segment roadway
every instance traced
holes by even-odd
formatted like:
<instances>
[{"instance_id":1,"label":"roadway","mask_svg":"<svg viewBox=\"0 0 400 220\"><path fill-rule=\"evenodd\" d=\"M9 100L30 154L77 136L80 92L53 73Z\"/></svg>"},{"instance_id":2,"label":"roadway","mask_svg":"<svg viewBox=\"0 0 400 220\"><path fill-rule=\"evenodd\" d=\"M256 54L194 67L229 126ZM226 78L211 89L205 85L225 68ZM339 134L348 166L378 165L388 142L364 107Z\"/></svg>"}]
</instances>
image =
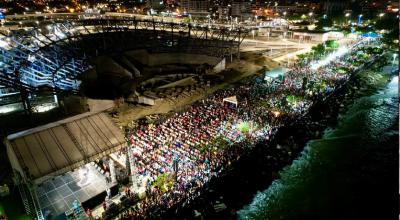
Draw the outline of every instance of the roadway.
<instances>
[{"instance_id":1,"label":"roadway","mask_svg":"<svg viewBox=\"0 0 400 220\"><path fill-rule=\"evenodd\" d=\"M267 40L263 40L255 38L245 38L240 47L240 51L245 52L259 52L268 57L273 59L279 63L292 58L299 54L309 52L312 46L316 45L318 42L311 43L309 42L292 41L287 39L277 38L271 38ZM108 12L104 14L92 14L92 15L84 13L41 13L29 14L7 15L5 20L26 22L27 21L36 20L40 17L55 19L69 18L70 19L76 18L77 19L91 16L110 17L133 18L150 20L179 23L182 23L182 18L164 17L135 14L121 13ZM223 27L235 27L235 25L219 24L211 23L212 26ZM0 30L15 29L19 29L18 25L14 25L16 26L0 27ZM86 34L82 27L74 27L81 34ZM347 44L348 39L340 39L340 45L344 42ZM207 22L198 24L196 25L206 26L211 24ZM239 26L251 29L256 28L253 26L245 26L241 25ZM91 31L95 31L93 28L87 27ZM127 28L133 28L132 26Z\"/></svg>"}]
</instances>

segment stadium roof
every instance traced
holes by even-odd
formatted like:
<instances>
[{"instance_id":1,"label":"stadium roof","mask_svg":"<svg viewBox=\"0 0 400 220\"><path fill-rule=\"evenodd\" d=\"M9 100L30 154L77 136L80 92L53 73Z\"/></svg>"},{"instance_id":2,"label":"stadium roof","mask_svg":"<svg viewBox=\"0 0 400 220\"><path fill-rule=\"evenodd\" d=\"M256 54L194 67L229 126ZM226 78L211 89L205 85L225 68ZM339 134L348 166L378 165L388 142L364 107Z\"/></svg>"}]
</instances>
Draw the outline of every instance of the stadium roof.
<instances>
[{"instance_id":1,"label":"stadium roof","mask_svg":"<svg viewBox=\"0 0 400 220\"><path fill-rule=\"evenodd\" d=\"M13 154L17 158L19 165L24 171L25 174L33 179L46 179L50 176L58 175L78 167L90 161L95 160L124 147L126 142L122 133L118 128L105 113L99 113L92 115L87 115L79 116L57 122L39 127L14 134L8 136L8 150L12 150Z\"/></svg>"}]
</instances>

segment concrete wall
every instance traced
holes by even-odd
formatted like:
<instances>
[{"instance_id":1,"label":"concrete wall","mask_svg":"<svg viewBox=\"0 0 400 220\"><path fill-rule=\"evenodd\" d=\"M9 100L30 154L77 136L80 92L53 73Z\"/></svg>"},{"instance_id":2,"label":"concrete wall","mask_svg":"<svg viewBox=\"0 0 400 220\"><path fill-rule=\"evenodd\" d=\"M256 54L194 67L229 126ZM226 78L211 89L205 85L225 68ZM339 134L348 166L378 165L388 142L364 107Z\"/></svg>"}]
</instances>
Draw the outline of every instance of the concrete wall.
<instances>
[{"instance_id":1,"label":"concrete wall","mask_svg":"<svg viewBox=\"0 0 400 220\"><path fill-rule=\"evenodd\" d=\"M135 51L131 51L125 52L125 55L129 56L128 57L141 63L141 64L148 65L149 61L149 53L145 50L133 50Z\"/></svg>"},{"instance_id":2,"label":"concrete wall","mask_svg":"<svg viewBox=\"0 0 400 220\"><path fill-rule=\"evenodd\" d=\"M293 38L298 39L299 37L302 39L309 39L313 41L322 42L324 42L328 40L338 40L344 37L343 33L339 32L316 33L298 32L293 31Z\"/></svg>"},{"instance_id":3,"label":"concrete wall","mask_svg":"<svg viewBox=\"0 0 400 220\"><path fill-rule=\"evenodd\" d=\"M99 112L104 111L110 109L114 107L114 102L113 100L109 100L93 99L87 99L87 103L90 110L90 112Z\"/></svg>"},{"instance_id":4,"label":"concrete wall","mask_svg":"<svg viewBox=\"0 0 400 220\"><path fill-rule=\"evenodd\" d=\"M100 56L102 57L97 57L97 58L93 60L93 62L96 66L96 70L97 74L108 74L112 73L114 75L116 74L121 76L132 77L133 74L127 70L119 64L115 62L112 58L105 56Z\"/></svg>"},{"instance_id":5,"label":"concrete wall","mask_svg":"<svg viewBox=\"0 0 400 220\"><path fill-rule=\"evenodd\" d=\"M138 98L138 102L141 103L149 105L154 105L155 103L155 99L149 97L143 96L139 96Z\"/></svg>"},{"instance_id":6,"label":"concrete wall","mask_svg":"<svg viewBox=\"0 0 400 220\"><path fill-rule=\"evenodd\" d=\"M132 51L126 52L126 55L131 58L136 60L141 63L145 65L152 66L164 65L169 64L173 64L180 63L178 64L200 65L206 63L213 66L217 65L221 62L221 58L204 55L198 54L174 53L164 53L150 54L145 50L136 50Z\"/></svg>"},{"instance_id":7,"label":"concrete wall","mask_svg":"<svg viewBox=\"0 0 400 220\"><path fill-rule=\"evenodd\" d=\"M216 73L218 73L224 70L225 70L226 66L226 61L224 57L218 64L214 66L213 71Z\"/></svg>"},{"instance_id":8,"label":"concrete wall","mask_svg":"<svg viewBox=\"0 0 400 220\"><path fill-rule=\"evenodd\" d=\"M307 41L309 40L313 41L322 42L326 40L327 36L327 34L325 33L317 33L299 32L295 32L294 30L292 37L293 35L293 39L299 39Z\"/></svg>"}]
</instances>

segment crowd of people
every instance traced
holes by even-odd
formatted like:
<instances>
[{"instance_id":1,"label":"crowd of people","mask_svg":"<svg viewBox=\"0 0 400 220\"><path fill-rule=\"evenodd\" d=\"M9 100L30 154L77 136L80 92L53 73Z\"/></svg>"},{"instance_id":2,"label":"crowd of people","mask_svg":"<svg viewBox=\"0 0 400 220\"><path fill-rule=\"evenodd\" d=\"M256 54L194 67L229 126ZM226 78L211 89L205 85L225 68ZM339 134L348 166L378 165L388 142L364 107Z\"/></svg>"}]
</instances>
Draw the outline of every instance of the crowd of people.
<instances>
[{"instance_id":1,"label":"crowd of people","mask_svg":"<svg viewBox=\"0 0 400 220\"><path fill-rule=\"evenodd\" d=\"M121 214L121 219L140 219L146 216L155 218L174 205L189 201L199 195L199 190L213 178L217 176L231 164L252 148L257 141L270 139L276 130L288 121L302 116L313 103L317 99L333 91L339 85L345 82L355 68L349 61L353 58L358 49L354 48L349 53L322 67L314 70L308 65L292 66L279 85L273 89L259 76L251 77L229 88L221 90L190 106L186 110L164 120L153 124L142 124L130 134L130 144L135 170L131 170L136 174L149 177L145 199ZM151 184L162 174L167 174L172 176L174 180L172 187L166 188L155 187ZM252 129L248 131L240 131L237 126L241 122L250 122ZM223 102L223 98L236 96L238 101L237 105ZM344 67L350 71L345 74L338 74L334 69L339 67ZM290 103L287 99L288 95L302 97ZM223 143L214 141L222 139Z\"/></svg>"}]
</instances>

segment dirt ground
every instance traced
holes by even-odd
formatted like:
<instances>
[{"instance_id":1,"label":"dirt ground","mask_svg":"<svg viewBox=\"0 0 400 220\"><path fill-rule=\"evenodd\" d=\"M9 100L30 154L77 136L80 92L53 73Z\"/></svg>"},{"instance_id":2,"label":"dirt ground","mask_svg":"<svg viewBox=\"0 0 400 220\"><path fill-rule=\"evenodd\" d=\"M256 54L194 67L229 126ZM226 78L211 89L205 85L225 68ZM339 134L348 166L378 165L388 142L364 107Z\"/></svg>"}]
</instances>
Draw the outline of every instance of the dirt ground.
<instances>
[{"instance_id":1,"label":"dirt ground","mask_svg":"<svg viewBox=\"0 0 400 220\"><path fill-rule=\"evenodd\" d=\"M157 100L154 106L133 105L125 103L117 110L117 114L113 116L114 121L121 127L127 126L133 121L152 114L164 114L173 111L178 111L185 106L203 98L206 96L228 85L246 77L256 74L263 70L268 70L277 67L278 63L256 52L242 52L241 57L226 65L226 70L225 70L217 74L223 76L223 80L222 83L216 84L211 84L211 87L204 86L190 93L183 93L176 98L170 98Z\"/></svg>"}]
</instances>

